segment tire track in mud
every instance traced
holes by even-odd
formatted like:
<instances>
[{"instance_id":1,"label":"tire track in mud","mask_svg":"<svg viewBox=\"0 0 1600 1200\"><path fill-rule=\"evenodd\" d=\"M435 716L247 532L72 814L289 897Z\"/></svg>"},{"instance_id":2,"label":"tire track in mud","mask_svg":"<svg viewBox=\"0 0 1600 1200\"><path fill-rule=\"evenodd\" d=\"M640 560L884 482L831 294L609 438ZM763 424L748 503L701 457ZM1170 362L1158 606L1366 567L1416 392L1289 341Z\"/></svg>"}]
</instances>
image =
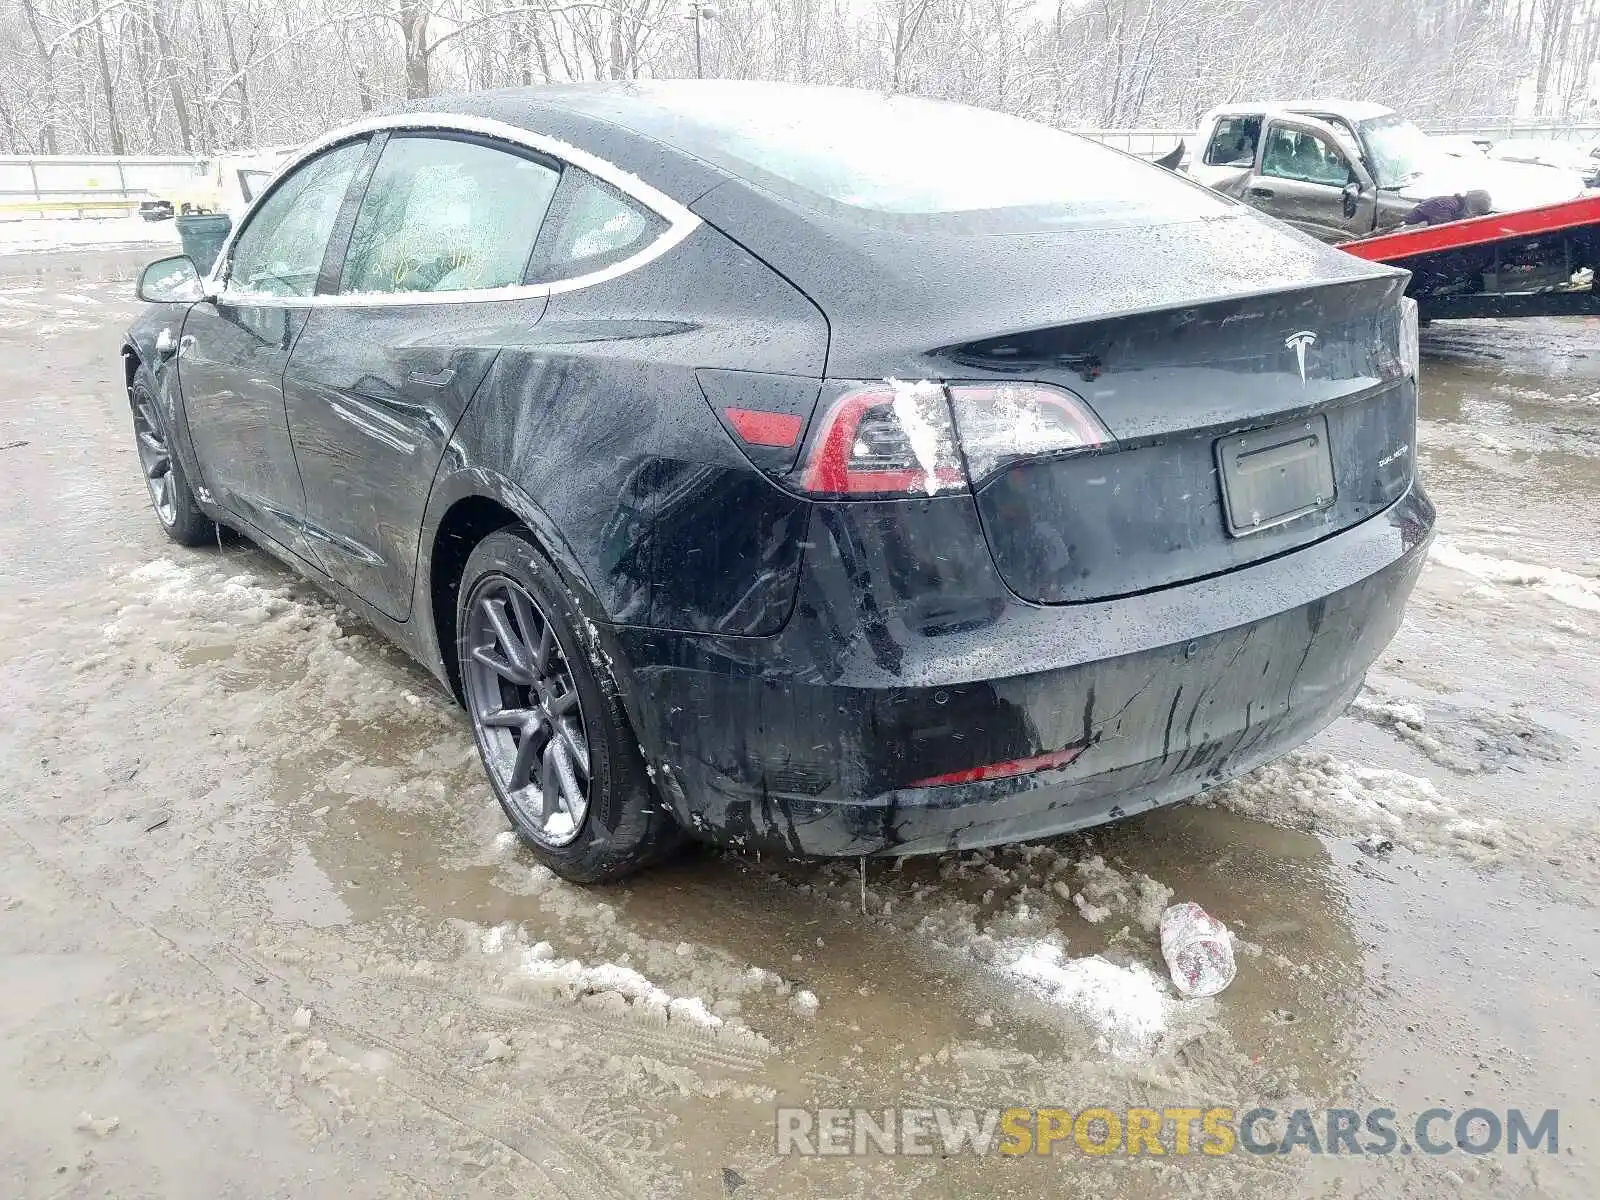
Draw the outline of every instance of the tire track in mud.
<instances>
[{"instance_id":1,"label":"tire track in mud","mask_svg":"<svg viewBox=\"0 0 1600 1200\"><path fill-rule=\"evenodd\" d=\"M648 1017L613 1015L598 1006L574 1009L558 1000L546 1003L503 996L474 997L447 992L460 1008L476 1010L487 1016L536 1016L546 1024L558 1024L578 1033L602 1036L626 1044L629 1049L677 1061L688 1067L713 1066L740 1072L760 1072L768 1060L758 1052L738 1050L713 1033L673 1032Z\"/></svg>"},{"instance_id":2,"label":"tire track in mud","mask_svg":"<svg viewBox=\"0 0 1600 1200\"><path fill-rule=\"evenodd\" d=\"M317 1007L318 1030L336 1033L345 1046L328 1046L355 1067L364 1050L382 1049L389 1057L382 1072L361 1073L378 1088L399 1096L437 1120L498 1146L542 1182L539 1196L555 1195L577 1200L632 1200L653 1194L608 1165L582 1133L562 1127L531 1105L517 1105L511 1114L507 1097L464 1077L441 1057L418 1045L403 1044L378 1033L349 1006L332 999L325 985ZM304 994L291 979L264 960L214 942L210 953L186 943L191 940L125 910L101 891L91 891L65 865L47 856L10 821L0 821L0 827L82 907L106 909L124 926L144 932L204 975L217 998L242 1000L279 1032L292 1037L296 1031L293 1017L283 1014L287 1003L266 992L274 981L289 994ZM229 1050L212 1039L220 1060L228 1058ZM327 1132L327 1119L318 1113L318 1121ZM309 1111L316 1107L297 1095Z\"/></svg>"},{"instance_id":3,"label":"tire track in mud","mask_svg":"<svg viewBox=\"0 0 1600 1200\"><path fill-rule=\"evenodd\" d=\"M564 1129L529 1105L516 1105L514 1116L507 1112L507 1098L465 1076L442 1056L418 1044L401 1043L374 1030L370 1020L363 1020L354 1004L333 999L326 987L314 1003L319 1033L335 1032L346 1045L343 1049L324 1036L330 1048L353 1063L361 1059L360 1049L380 1048L390 1056L381 1073L370 1077L441 1119L484 1138L509 1152L540 1176L553 1193L579 1200L597 1196L605 1200L625 1200L650 1194L618 1174L595 1153L588 1138L573 1129ZM271 978L291 989L294 984L265 961L226 946L218 949L246 978ZM272 1014L277 1008L251 994L250 986L238 981L231 986Z\"/></svg>"}]
</instances>

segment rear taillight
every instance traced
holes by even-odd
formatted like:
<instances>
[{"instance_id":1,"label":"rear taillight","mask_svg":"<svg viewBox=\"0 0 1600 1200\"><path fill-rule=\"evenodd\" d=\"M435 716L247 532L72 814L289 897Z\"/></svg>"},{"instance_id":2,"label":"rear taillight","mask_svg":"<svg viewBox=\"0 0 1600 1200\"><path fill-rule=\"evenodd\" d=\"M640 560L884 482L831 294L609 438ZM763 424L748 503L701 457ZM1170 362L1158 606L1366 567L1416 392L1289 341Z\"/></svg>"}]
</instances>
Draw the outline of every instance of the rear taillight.
<instances>
[{"instance_id":1,"label":"rear taillight","mask_svg":"<svg viewBox=\"0 0 1600 1200\"><path fill-rule=\"evenodd\" d=\"M1106 446L1114 440L1096 416L1074 396L1062 390L1037 384L959 384L949 386L961 446L974 488L1001 469L1019 459L1049 456Z\"/></svg>"},{"instance_id":2,"label":"rear taillight","mask_svg":"<svg viewBox=\"0 0 1600 1200\"><path fill-rule=\"evenodd\" d=\"M1091 411L1067 391L1039 384L941 384L890 380L848 389L832 401L818 423L797 475L800 488L811 494L849 496L891 496L926 495L975 487L1014 461L1107 446L1114 440Z\"/></svg>"},{"instance_id":3,"label":"rear taillight","mask_svg":"<svg viewBox=\"0 0 1600 1200\"><path fill-rule=\"evenodd\" d=\"M801 471L800 487L814 494L860 495L871 494L926 494L966 487L967 482L955 444L955 434L943 388L928 382L909 384L892 380L843 393L824 415Z\"/></svg>"},{"instance_id":4,"label":"rear taillight","mask_svg":"<svg viewBox=\"0 0 1600 1200\"><path fill-rule=\"evenodd\" d=\"M1399 355L1406 374L1416 382L1420 376L1420 352L1419 311L1417 302L1409 297L1401 297L1400 302L1399 341Z\"/></svg>"}]
</instances>

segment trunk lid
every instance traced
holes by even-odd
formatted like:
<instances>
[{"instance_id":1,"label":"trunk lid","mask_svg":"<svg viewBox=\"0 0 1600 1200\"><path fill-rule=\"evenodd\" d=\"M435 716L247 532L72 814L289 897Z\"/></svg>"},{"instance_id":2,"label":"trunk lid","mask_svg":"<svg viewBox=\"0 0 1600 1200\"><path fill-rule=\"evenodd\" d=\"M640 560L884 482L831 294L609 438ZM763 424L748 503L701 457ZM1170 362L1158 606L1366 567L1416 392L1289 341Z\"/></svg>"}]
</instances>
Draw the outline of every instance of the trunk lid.
<instances>
[{"instance_id":1,"label":"trunk lid","mask_svg":"<svg viewBox=\"0 0 1600 1200\"><path fill-rule=\"evenodd\" d=\"M695 200L693 211L760 257L817 303L829 321L828 377L843 380L1034 381L1062 386L1085 401L1118 440L1115 449L1020 462L978 486L976 499L995 562L1010 589L1032 602L1063 603L1119 596L1215 574L1305 545L1369 517L1402 496L1410 481L1416 389L1399 362L1399 301L1408 275L1363 262L1193 184L1198 214L1187 219L1100 214L1085 223L1025 232L988 232L952 218L868 217L841 207L808 206L732 181ZM1235 476L1312 480L1319 474L1294 446L1314 435L1336 494L1289 521L1266 521L1244 534L1225 509L1218 439L1285 425L1298 418L1317 427L1252 441ZM1304 366L1291 338L1303 333ZM1173 178L1152 167L1164 188Z\"/></svg>"},{"instance_id":2,"label":"trunk lid","mask_svg":"<svg viewBox=\"0 0 1600 1200\"><path fill-rule=\"evenodd\" d=\"M1398 280L1378 277L1047 328L948 349L953 376L1005 374L1062 386L1088 403L1116 439L1115 448L1019 462L979 488L976 500L994 559L1008 586L1024 599L1047 604L1106 599L1202 578L1296 549L1365 520L1400 499L1412 482L1416 389L1401 360Z\"/></svg>"}]
</instances>

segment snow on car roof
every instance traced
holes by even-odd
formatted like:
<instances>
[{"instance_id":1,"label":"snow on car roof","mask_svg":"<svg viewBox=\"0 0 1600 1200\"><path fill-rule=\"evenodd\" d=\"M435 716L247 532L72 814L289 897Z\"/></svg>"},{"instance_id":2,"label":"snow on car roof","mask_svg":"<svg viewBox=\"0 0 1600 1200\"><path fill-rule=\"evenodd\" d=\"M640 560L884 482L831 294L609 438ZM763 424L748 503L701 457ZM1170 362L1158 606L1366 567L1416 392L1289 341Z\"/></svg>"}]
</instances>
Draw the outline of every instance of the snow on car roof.
<instances>
[{"instance_id":1,"label":"snow on car roof","mask_svg":"<svg viewBox=\"0 0 1600 1200\"><path fill-rule=\"evenodd\" d=\"M1395 111L1376 102L1337 100L1305 100L1288 102L1278 101L1238 102L1212 109L1210 116L1276 111L1301 114L1326 113L1352 121L1362 121L1390 115Z\"/></svg>"}]
</instances>

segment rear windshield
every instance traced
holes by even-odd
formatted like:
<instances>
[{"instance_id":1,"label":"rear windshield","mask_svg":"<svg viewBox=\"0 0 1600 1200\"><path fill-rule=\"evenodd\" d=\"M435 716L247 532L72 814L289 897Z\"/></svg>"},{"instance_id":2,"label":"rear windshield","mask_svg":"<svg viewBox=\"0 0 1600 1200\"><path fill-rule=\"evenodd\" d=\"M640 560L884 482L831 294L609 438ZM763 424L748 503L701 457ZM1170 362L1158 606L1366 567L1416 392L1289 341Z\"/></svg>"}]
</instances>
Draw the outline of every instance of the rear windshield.
<instances>
[{"instance_id":1,"label":"rear windshield","mask_svg":"<svg viewBox=\"0 0 1600 1200\"><path fill-rule=\"evenodd\" d=\"M774 89L734 84L675 89L652 118L640 123L643 131L757 184L801 202L873 224L927 226L976 232L1045 230L1129 222L1148 223L1224 215L1231 210L1224 201L1169 172L1036 122L962 105L843 89Z\"/></svg>"}]
</instances>

